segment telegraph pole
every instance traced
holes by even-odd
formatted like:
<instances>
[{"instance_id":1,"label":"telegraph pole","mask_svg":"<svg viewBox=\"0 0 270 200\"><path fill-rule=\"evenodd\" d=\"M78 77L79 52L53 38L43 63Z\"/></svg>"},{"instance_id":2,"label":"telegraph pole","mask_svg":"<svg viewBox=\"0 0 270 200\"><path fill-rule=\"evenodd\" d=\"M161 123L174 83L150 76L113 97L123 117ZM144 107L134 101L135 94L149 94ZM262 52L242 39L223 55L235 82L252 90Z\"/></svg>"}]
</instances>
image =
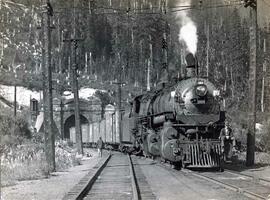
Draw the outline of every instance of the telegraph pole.
<instances>
[{"instance_id":1,"label":"telegraph pole","mask_svg":"<svg viewBox=\"0 0 270 200\"><path fill-rule=\"evenodd\" d=\"M45 141L45 145L46 157L49 168L49 171L55 171L55 138L53 130L53 115L52 92L52 79L51 52L51 18L53 15L53 10L49 0L45 1L44 9L45 7L45 12L43 12L44 34L44 62L42 66L43 66L43 83L44 89L43 87L44 115L44 121L43 123L44 127Z\"/></svg>"},{"instance_id":2,"label":"telegraph pole","mask_svg":"<svg viewBox=\"0 0 270 200\"><path fill-rule=\"evenodd\" d=\"M60 102L60 122L61 132L60 130L61 134L62 141L64 138L64 120L63 115L64 117L64 113L63 106L64 108L63 98L62 97L63 93L61 93Z\"/></svg>"},{"instance_id":3,"label":"telegraph pole","mask_svg":"<svg viewBox=\"0 0 270 200\"><path fill-rule=\"evenodd\" d=\"M73 89L74 96L75 112L75 122L76 138L77 150L79 154L83 154L82 137L80 120L79 95L78 90L77 68L78 70L76 58L77 42L80 40L78 39L73 39L73 53L72 51L73 57L73 65L72 69Z\"/></svg>"},{"instance_id":4,"label":"telegraph pole","mask_svg":"<svg viewBox=\"0 0 270 200\"><path fill-rule=\"evenodd\" d=\"M71 42L73 43L72 52L71 51L72 57L72 80L73 78L72 85L74 97L75 119L75 124L76 140L77 150L79 154L83 154L82 136L80 120L80 111L79 102L78 81L77 76L78 78L77 72L78 68L77 63L77 52L78 42L83 40L84 39L76 38L76 19L75 4L75 0L74 3L74 7L73 26L73 33L71 39L66 39L62 41L67 42Z\"/></svg>"},{"instance_id":5,"label":"telegraph pole","mask_svg":"<svg viewBox=\"0 0 270 200\"><path fill-rule=\"evenodd\" d=\"M164 21L163 28L162 45L162 52L163 56L162 61L162 66L160 80L158 84L162 84L162 88L163 87L165 86L163 85L169 81L169 77L168 60L168 48L167 37L168 25L166 16L167 10L166 11L167 5L167 0L161 0L161 14Z\"/></svg>"},{"instance_id":6,"label":"telegraph pole","mask_svg":"<svg viewBox=\"0 0 270 200\"><path fill-rule=\"evenodd\" d=\"M117 106L118 104L117 109L119 114L118 117L118 121L119 137L120 143L121 143L123 138L122 137L121 121L121 98L122 94L121 92L122 76L121 78L122 74L122 69L119 70L121 70L119 75L118 90L118 102ZM120 67L121 69L121 66Z\"/></svg>"},{"instance_id":7,"label":"telegraph pole","mask_svg":"<svg viewBox=\"0 0 270 200\"><path fill-rule=\"evenodd\" d=\"M149 46L150 54L150 58L148 59L147 66L147 91L150 91L151 89L151 71L153 67L153 51L152 42L152 38L150 34L149 36L149 40L150 42Z\"/></svg>"},{"instance_id":8,"label":"telegraph pole","mask_svg":"<svg viewBox=\"0 0 270 200\"><path fill-rule=\"evenodd\" d=\"M117 82L113 84L117 84L117 88L118 92L116 93L118 93L117 104L115 118L116 116L116 135L117 133L119 134L119 138L120 144L122 143L122 139L121 124L121 83L122 85L121 80L121 78L120 78L118 82ZM120 74L119 77L121 77L121 76Z\"/></svg>"},{"instance_id":9,"label":"telegraph pole","mask_svg":"<svg viewBox=\"0 0 270 200\"><path fill-rule=\"evenodd\" d=\"M261 112L265 112L265 100L264 102L265 96L265 85L267 72L266 68L267 70L267 61L266 57L267 53L266 45L267 37L267 32L266 34L267 30L265 26L264 32L265 31L264 35L263 44L263 57L264 55L263 67L262 82L262 86L261 103Z\"/></svg>"},{"instance_id":10,"label":"telegraph pole","mask_svg":"<svg viewBox=\"0 0 270 200\"><path fill-rule=\"evenodd\" d=\"M163 66L168 73L168 51L167 34L167 28L168 24L167 23L166 15L167 9L166 11L167 5L167 0L162 0L162 13L164 17L164 29L162 41L163 57Z\"/></svg>"},{"instance_id":11,"label":"telegraph pole","mask_svg":"<svg viewBox=\"0 0 270 200\"><path fill-rule=\"evenodd\" d=\"M14 93L14 119L16 119L17 109L17 75L15 71L15 78Z\"/></svg>"},{"instance_id":12,"label":"telegraph pole","mask_svg":"<svg viewBox=\"0 0 270 200\"><path fill-rule=\"evenodd\" d=\"M256 127L255 129L256 121L256 101L257 97L256 93L257 67L257 0L245 0L245 7L250 7L250 16L251 20L250 33L250 59L249 80L249 106L250 110L248 114L248 130L247 141L247 145L246 166L250 166L254 165L255 155L255 135Z\"/></svg>"},{"instance_id":13,"label":"telegraph pole","mask_svg":"<svg viewBox=\"0 0 270 200\"><path fill-rule=\"evenodd\" d=\"M207 55L206 56L206 65L207 75L207 79L209 79L209 57L210 45L209 30L209 24L207 19L206 30L207 39L207 43L206 47L207 45L206 49L207 47L206 52Z\"/></svg>"},{"instance_id":14,"label":"telegraph pole","mask_svg":"<svg viewBox=\"0 0 270 200\"><path fill-rule=\"evenodd\" d=\"M118 53L118 59L119 71L120 69L118 77L117 82L114 82L114 84L117 84L117 95L118 93L117 99L117 103L115 115L116 131L116 136L118 133L119 137L120 145L122 142L122 137L121 120L121 104L122 94L121 90L122 80L122 73L121 60L120 53Z\"/></svg>"},{"instance_id":15,"label":"telegraph pole","mask_svg":"<svg viewBox=\"0 0 270 200\"><path fill-rule=\"evenodd\" d=\"M13 61L12 65L14 74L14 120L16 120L17 110L17 68L21 65L21 61L18 54L17 53L17 48L16 50ZM15 132L15 127L14 130Z\"/></svg>"}]
</instances>

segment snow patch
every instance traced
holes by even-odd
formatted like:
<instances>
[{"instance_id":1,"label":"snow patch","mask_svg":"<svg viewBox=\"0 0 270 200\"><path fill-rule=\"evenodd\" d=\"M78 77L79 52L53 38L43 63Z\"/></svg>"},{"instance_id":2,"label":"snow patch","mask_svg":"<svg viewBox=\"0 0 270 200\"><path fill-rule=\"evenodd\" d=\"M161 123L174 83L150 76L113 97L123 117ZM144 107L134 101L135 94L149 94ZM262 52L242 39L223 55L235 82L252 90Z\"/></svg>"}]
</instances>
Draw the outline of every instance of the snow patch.
<instances>
[{"instance_id":1,"label":"snow patch","mask_svg":"<svg viewBox=\"0 0 270 200\"><path fill-rule=\"evenodd\" d=\"M30 99L33 98L34 98L39 101L42 99L42 91L36 92L38 91L32 91L24 87L18 86L17 87L17 103L20 105L29 106L30 104ZM14 86L12 86L0 85L0 95L1 95L9 101L12 102L14 102ZM97 90L98 89L88 88L81 88L79 91L79 98L87 100L89 99L89 97L93 96ZM63 95L65 99L73 99L74 97L73 93L69 91L65 91L63 94ZM105 90L101 90L99 91L106 92Z\"/></svg>"},{"instance_id":2,"label":"snow patch","mask_svg":"<svg viewBox=\"0 0 270 200\"><path fill-rule=\"evenodd\" d=\"M94 95L97 90L98 89L88 88L81 88L79 91L79 98L82 99L88 100L88 98ZM66 90L63 94L65 95L63 95L66 99L70 99L74 98L73 92L67 91Z\"/></svg>"},{"instance_id":3,"label":"snow patch","mask_svg":"<svg viewBox=\"0 0 270 200\"><path fill-rule=\"evenodd\" d=\"M41 96L40 92L34 91L32 91L24 87L18 86L17 87L17 103L20 105L29 106L30 104L30 100L31 98L35 98L36 100L40 101L40 96ZM12 102L14 102L14 86L12 86L0 85L0 95L1 95L9 101Z\"/></svg>"}]
</instances>

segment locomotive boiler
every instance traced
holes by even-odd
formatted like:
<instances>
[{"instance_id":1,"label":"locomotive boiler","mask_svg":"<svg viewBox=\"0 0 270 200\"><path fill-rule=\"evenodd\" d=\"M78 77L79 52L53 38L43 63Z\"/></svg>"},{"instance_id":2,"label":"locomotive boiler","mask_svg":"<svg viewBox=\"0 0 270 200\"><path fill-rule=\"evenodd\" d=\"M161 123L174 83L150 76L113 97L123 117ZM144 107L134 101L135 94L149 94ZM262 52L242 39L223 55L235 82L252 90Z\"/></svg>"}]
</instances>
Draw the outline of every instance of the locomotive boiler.
<instances>
[{"instance_id":1,"label":"locomotive boiler","mask_svg":"<svg viewBox=\"0 0 270 200\"><path fill-rule=\"evenodd\" d=\"M124 117L122 123L123 131L123 135L127 135L133 137L134 148L136 153L142 153L146 156L153 157L160 157L164 160L176 165L180 165L183 167L194 168L211 167L220 167L222 155L219 137L220 131L224 126L225 116L224 111L220 111L220 98L218 89L209 80L199 77L197 67L196 60L191 53L186 56L187 67L186 65L186 78L172 83L163 83L161 88L145 93L134 98L129 111Z\"/></svg>"}]
</instances>

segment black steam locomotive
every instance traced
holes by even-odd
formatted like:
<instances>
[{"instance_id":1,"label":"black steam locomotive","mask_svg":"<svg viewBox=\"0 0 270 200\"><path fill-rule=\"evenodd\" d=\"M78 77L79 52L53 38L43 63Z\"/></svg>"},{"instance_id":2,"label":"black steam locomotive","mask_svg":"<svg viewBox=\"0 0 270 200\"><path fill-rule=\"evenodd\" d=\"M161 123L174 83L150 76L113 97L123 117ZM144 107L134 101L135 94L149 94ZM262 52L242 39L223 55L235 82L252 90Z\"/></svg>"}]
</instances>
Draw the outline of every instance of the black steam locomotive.
<instances>
[{"instance_id":1,"label":"black steam locomotive","mask_svg":"<svg viewBox=\"0 0 270 200\"><path fill-rule=\"evenodd\" d=\"M141 153L150 157L159 157L175 165L179 165L190 168L208 168L220 167L222 155L219 137L220 131L224 126L225 116L225 112L220 110L220 99L219 92L212 82L206 79L198 76L196 60L192 54L188 54L186 57L187 64L186 69L186 77L183 79L174 83L162 83L162 87L160 88L135 97L129 110L123 118L122 123L123 141L131 136L134 146L133 151L137 154Z\"/></svg>"}]
</instances>

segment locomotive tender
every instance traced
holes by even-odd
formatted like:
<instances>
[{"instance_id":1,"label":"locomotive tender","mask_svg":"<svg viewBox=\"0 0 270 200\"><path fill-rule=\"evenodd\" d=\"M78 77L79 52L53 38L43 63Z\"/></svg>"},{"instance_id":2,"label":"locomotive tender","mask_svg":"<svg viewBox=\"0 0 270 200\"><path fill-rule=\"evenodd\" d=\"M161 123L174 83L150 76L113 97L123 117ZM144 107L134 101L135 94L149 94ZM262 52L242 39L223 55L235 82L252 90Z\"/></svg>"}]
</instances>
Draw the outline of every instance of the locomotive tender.
<instances>
[{"instance_id":1,"label":"locomotive tender","mask_svg":"<svg viewBox=\"0 0 270 200\"><path fill-rule=\"evenodd\" d=\"M125 114L122 120L122 129L123 139L132 137L135 153L140 153L150 157L160 157L164 160L176 165L191 168L211 168L220 167L222 158L222 151L219 138L220 130L224 127L225 115L224 111L220 111L220 99L219 92L212 82L206 79L198 77L198 73L196 61L192 53L186 56L187 67L186 65L186 78L174 83L163 84L163 87L135 97L131 105L129 112Z\"/></svg>"}]
</instances>

